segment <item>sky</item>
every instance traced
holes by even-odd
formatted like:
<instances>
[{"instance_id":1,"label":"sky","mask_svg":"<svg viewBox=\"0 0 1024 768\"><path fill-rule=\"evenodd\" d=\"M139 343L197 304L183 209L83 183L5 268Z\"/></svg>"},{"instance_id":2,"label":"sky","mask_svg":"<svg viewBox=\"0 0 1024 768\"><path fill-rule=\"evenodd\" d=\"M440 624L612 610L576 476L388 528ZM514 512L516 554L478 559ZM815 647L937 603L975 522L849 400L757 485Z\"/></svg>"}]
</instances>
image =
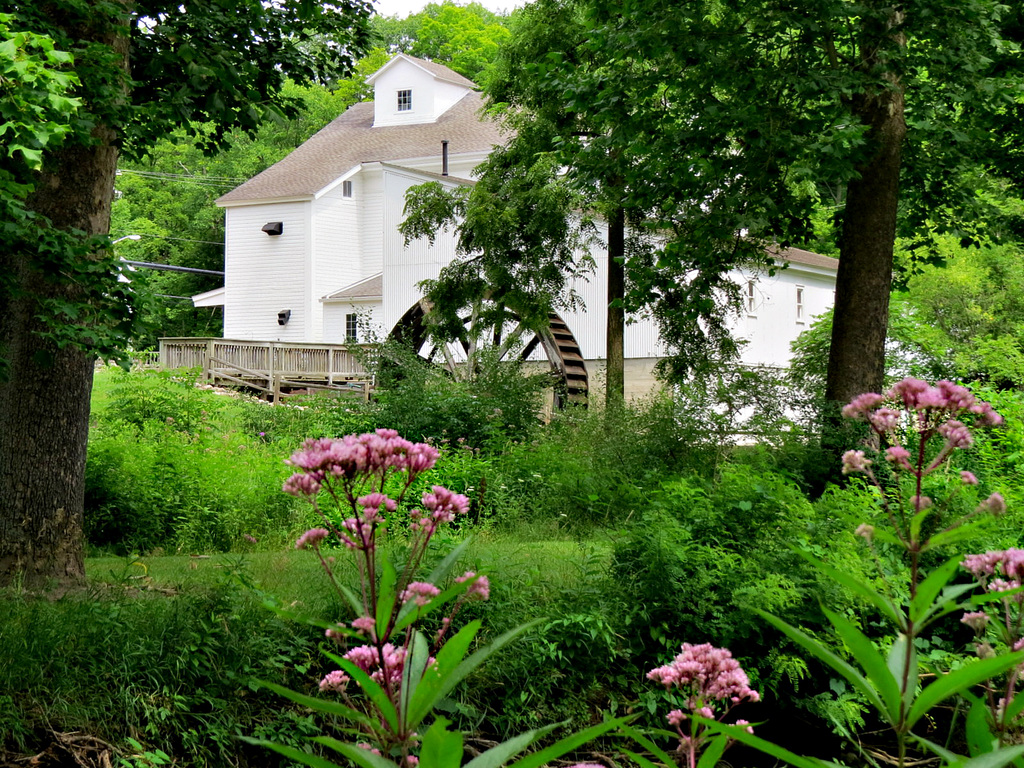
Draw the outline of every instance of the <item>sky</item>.
<instances>
[{"instance_id":1,"label":"sky","mask_svg":"<svg viewBox=\"0 0 1024 768\"><path fill-rule=\"evenodd\" d=\"M421 10L431 0L375 0L375 7L381 15L404 18ZM493 12L508 11L523 4L523 0L475 0Z\"/></svg>"}]
</instances>

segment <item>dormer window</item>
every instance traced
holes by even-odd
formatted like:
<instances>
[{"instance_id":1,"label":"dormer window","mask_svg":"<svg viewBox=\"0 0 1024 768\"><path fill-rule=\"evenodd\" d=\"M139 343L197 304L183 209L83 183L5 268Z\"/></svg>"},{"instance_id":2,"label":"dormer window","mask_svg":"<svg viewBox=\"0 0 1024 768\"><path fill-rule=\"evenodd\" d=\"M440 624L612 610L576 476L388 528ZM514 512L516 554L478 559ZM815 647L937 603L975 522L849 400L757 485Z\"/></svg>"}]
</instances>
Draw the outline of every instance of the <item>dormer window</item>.
<instances>
[{"instance_id":1,"label":"dormer window","mask_svg":"<svg viewBox=\"0 0 1024 768\"><path fill-rule=\"evenodd\" d=\"M412 90L399 90L397 93L397 109L399 112L412 110Z\"/></svg>"}]
</instances>

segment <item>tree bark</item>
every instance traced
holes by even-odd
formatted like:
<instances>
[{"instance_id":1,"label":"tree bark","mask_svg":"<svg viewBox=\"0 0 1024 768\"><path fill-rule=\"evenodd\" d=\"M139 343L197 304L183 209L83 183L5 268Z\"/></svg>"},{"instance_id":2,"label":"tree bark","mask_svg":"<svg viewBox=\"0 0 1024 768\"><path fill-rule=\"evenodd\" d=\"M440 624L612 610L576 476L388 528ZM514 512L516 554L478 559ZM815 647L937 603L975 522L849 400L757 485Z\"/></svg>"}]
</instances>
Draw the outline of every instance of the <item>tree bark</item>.
<instances>
[{"instance_id":1,"label":"tree bark","mask_svg":"<svg viewBox=\"0 0 1024 768\"><path fill-rule=\"evenodd\" d=\"M877 93L862 95L855 103L855 112L869 127L868 139L875 152L859 169L859 177L849 182L843 223L833 325L825 395L829 403L844 404L860 393L880 391L884 383L885 350L896 226L902 146L906 131L903 90L898 81L893 78L892 87Z\"/></svg>"},{"instance_id":2,"label":"tree bark","mask_svg":"<svg viewBox=\"0 0 1024 768\"><path fill-rule=\"evenodd\" d=\"M606 349L606 409L621 409L624 405L624 308L625 286L625 229L624 210L617 206L613 211L608 224L608 263Z\"/></svg>"},{"instance_id":3,"label":"tree bark","mask_svg":"<svg viewBox=\"0 0 1024 768\"><path fill-rule=\"evenodd\" d=\"M20 585L30 590L77 583L84 579L83 505L90 399L94 362L91 353L41 337L48 330L38 316L39 298L57 298L73 302L79 297L73 280L52 279L53 265L42 263L30 244L3 257L17 289L0 315L0 344L9 364L0 386L0 586ZM99 124L92 130L91 143L74 144L44 155L44 167L27 202L29 209L49 220L51 227L65 231L78 230L88 235L108 234L117 160L114 129ZM108 28L100 37L92 29L67 27L71 39L100 42L127 60L127 37Z\"/></svg>"}]
</instances>

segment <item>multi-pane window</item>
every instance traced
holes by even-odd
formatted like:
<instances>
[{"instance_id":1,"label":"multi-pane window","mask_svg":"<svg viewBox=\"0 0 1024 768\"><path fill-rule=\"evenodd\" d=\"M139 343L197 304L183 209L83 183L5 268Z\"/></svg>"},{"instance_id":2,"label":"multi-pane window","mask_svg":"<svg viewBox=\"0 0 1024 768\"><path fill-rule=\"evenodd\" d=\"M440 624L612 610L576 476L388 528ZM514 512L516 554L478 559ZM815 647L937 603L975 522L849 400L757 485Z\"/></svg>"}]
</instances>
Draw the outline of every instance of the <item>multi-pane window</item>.
<instances>
[{"instance_id":1,"label":"multi-pane window","mask_svg":"<svg viewBox=\"0 0 1024 768\"><path fill-rule=\"evenodd\" d=\"M358 339L358 318L356 313L349 313L345 315L346 333L346 340L349 342L356 342Z\"/></svg>"},{"instance_id":2,"label":"multi-pane window","mask_svg":"<svg viewBox=\"0 0 1024 768\"><path fill-rule=\"evenodd\" d=\"M804 321L804 286L796 286L796 321Z\"/></svg>"},{"instance_id":3,"label":"multi-pane window","mask_svg":"<svg viewBox=\"0 0 1024 768\"><path fill-rule=\"evenodd\" d=\"M397 111L412 111L412 90L399 90L397 93Z\"/></svg>"},{"instance_id":4,"label":"multi-pane window","mask_svg":"<svg viewBox=\"0 0 1024 768\"><path fill-rule=\"evenodd\" d=\"M348 180L342 182L342 196L345 198L353 198L353 185L352 181Z\"/></svg>"},{"instance_id":5,"label":"multi-pane window","mask_svg":"<svg viewBox=\"0 0 1024 768\"><path fill-rule=\"evenodd\" d=\"M751 280L747 280L745 295L746 303L746 307L748 314L753 314L756 308L755 281Z\"/></svg>"}]
</instances>

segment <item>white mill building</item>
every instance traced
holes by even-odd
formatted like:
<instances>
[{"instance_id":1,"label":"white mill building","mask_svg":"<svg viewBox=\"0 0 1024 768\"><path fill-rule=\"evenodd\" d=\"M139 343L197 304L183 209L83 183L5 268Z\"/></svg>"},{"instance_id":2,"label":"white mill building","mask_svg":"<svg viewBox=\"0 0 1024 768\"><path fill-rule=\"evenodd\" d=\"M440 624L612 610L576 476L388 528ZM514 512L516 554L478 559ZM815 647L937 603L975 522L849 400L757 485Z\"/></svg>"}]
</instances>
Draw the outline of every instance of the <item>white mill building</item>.
<instances>
[{"instance_id":1,"label":"white mill building","mask_svg":"<svg viewBox=\"0 0 1024 768\"><path fill-rule=\"evenodd\" d=\"M225 287L194 298L198 305L224 304L224 339L329 344L362 341L366 328L373 327L378 338L418 319L421 295L416 283L435 276L455 255L455 235L440 232L433 245L418 240L406 247L397 227L402 218L406 190L430 180L452 185L471 182L475 168L503 138L496 124L481 116L482 98L472 82L444 66L400 54L370 77L375 100L353 106L285 158L216 201L226 212ZM745 311L734 326L735 334L748 340L741 357L746 364L787 365L790 342L833 302L836 260L805 251L789 250L783 255L789 266L772 276L734 273L745 297ZM604 368L607 256L597 250L595 273L575 286L584 303L580 310L563 312L531 354L538 359L544 349L553 366L582 387ZM651 370L663 352L654 322L638 317L627 325L625 343L627 396L648 392L653 384ZM442 147L446 147L447 169L442 168Z\"/></svg>"}]
</instances>

